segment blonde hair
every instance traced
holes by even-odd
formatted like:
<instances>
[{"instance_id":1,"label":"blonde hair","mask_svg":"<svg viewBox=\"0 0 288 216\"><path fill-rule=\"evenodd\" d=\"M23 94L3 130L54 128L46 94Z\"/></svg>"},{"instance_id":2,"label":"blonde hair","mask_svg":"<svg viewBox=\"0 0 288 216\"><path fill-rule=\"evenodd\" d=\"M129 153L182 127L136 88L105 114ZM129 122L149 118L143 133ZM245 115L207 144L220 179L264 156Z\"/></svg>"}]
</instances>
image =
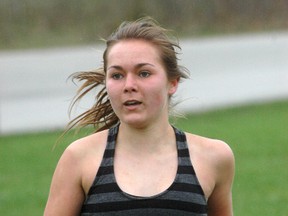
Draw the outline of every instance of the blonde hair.
<instances>
[{"instance_id":1,"label":"blonde hair","mask_svg":"<svg viewBox=\"0 0 288 216\"><path fill-rule=\"evenodd\" d=\"M148 41L156 46L160 52L160 56L167 73L168 80L187 78L189 77L189 73L187 69L178 65L178 62L176 49L182 50L181 49L176 40L172 40L168 35L168 31L160 26L156 21L149 17L145 17L131 22L124 22L110 35L106 41L106 48L103 54L103 66L94 71L80 72L72 74L72 80L84 81L78 90L76 96L72 102L70 112L74 105L89 92L99 86L103 86L96 96L96 103L89 109L72 120L68 124L68 130L76 126L82 127L90 125L94 126L98 132L109 128L120 121L114 112L110 103L105 85L105 81L107 62L107 56L113 45L122 40L137 39Z\"/></svg>"}]
</instances>

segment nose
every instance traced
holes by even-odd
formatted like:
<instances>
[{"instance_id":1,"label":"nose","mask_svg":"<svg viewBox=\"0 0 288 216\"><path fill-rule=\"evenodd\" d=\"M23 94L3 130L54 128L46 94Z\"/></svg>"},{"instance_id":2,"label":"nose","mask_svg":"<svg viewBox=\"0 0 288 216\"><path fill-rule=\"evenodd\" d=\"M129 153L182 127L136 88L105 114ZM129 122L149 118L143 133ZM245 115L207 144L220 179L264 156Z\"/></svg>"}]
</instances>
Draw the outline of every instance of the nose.
<instances>
[{"instance_id":1,"label":"nose","mask_svg":"<svg viewBox=\"0 0 288 216\"><path fill-rule=\"evenodd\" d=\"M132 74L127 74L126 77L125 81L124 92L136 92L137 90L137 82L136 77Z\"/></svg>"}]
</instances>

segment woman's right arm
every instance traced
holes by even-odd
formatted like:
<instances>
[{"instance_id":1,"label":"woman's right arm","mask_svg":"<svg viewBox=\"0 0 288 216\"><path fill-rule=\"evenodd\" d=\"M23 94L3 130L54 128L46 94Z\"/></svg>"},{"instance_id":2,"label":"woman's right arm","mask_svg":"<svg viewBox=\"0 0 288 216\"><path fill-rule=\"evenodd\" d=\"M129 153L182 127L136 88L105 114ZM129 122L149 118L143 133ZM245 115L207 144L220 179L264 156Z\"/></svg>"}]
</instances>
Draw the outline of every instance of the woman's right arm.
<instances>
[{"instance_id":1,"label":"woman's right arm","mask_svg":"<svg viewBox=\"0 0 288 216\"><path fill-rule=\"evenodd\" d=\"M59 161L54 173L51 185L48 199L44 213L44 216L59 216L57 215L66 216L70 216L79 215L83 203L85 198L85 194L82 186L82 182L81 157L75 148L71 144L64 152Z\"/></svg>"}]
</instances>

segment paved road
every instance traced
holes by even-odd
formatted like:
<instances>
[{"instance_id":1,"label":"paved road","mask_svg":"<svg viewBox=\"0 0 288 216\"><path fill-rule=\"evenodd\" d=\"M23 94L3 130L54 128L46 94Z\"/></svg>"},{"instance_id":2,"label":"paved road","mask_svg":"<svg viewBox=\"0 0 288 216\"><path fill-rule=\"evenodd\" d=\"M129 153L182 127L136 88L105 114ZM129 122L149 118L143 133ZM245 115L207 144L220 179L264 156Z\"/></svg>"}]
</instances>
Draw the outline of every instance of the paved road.
<instances>
[{"instance_id":1,"label":"paved road","mask_svg":"<svg viewBox=\"0 0 288 216\"><path fill-rule=\"evenodd\" d=\"M182 82L174 101L182 101L177 107L178 111L186 112L212 109L227 106L232 106L245 103L253 103L265 100L288 99L288 32L270 33L260 35L247 35L199 39L183 39L179 41L183 51L179 62L191 71L191 79ZM0 134L37 130L52 129L64 126L68 119L67 110L76 88L67 78L72 72L93 69L101 64L102 46L92 45L81 47L50 49L0 52ZM93 95L83 101L75 115L82 111L92 103Z\"/></svg>"}]
</instances>

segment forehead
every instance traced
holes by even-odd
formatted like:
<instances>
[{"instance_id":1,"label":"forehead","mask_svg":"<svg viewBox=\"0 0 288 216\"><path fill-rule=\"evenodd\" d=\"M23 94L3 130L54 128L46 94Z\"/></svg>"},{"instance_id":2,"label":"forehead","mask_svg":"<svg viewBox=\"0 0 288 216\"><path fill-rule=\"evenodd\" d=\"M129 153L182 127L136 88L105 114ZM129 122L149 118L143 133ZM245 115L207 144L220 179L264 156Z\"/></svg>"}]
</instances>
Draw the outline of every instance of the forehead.
<instances>
[{"instance_id":1,"label":"forehead","mask_svg":"<svg viewBox=\"0 0 288 216\"><path fill-rule=\"evenodd\" d=\"M131 60L138 61L160 62L160 53L157 47L152 43L151 42L139 39L131 39L127 40L123 40L118 42L112 46L109 50L107 54L107 63L115 63L119 62L120 63L124 61L133 61Z\"/></svg>"}]
</instances>

